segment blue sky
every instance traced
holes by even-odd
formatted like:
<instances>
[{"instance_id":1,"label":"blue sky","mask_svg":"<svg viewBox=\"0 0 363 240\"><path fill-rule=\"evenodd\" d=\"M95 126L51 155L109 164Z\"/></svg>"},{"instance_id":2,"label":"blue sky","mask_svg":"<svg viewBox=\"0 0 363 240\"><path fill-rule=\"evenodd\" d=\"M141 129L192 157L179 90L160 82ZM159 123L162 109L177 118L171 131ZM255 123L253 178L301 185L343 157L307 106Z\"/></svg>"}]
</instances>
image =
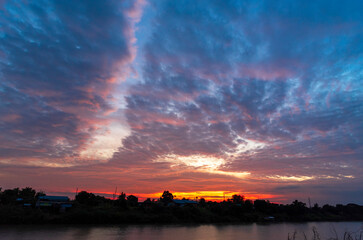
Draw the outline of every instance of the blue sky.
<instances>
[{"instance_id":1,"label":"blue sky","mask_svg":"<svg viewBox=\"0 0 363 240\"><path fill-rule=\"evenodd\" d=\"M363 132L363 21L361 1L258 1L76 1L0 1L0 177L3 187L31 186L49 191L71 192L77 187L100 193L112 192L116 185L122 191L146 196L167 189L175 192L206 195L218 199L216 192L239 193L251 198L266 197L272 201L287 202L295 199L334 203L362 202Z\"/></svg>"}]
</instances>

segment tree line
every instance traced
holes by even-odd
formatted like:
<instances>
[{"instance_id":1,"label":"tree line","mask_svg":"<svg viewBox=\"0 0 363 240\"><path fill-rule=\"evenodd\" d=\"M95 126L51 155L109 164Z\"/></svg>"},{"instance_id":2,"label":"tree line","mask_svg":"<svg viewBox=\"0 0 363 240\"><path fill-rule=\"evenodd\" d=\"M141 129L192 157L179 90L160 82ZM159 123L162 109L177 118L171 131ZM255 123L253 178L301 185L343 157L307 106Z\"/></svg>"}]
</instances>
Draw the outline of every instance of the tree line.
<instances>
[{"instance_id":1,"label":"tree line","mask_svg":"<svg viewBox=\"0 0 363 240\"><path fill-rule=\"evenodd\" d=\"M334 206L326 204L322 206L316 204L312 207L307 207L305 203L296 200L289 204L279 204L260 199L252 201L241 195L234 195L230 198L222 202L208 201L202 198L197 201L186 201L181 205L175 203L173 194L167 190L157 199L147 199L141 203L135 195L128 195L122 192L115 200L84 191L79 192L71 203L72 207L63 213L54 208L44 208L36 207L36 203L39 197L47 195L43 191L38 192L29 187L21 189L17 188L4 190L0 189L0 223L126 223L213 223L246 222L287 221L363 221L363 206L355 204L338 204Z\"/></svg>"}]
</instances>

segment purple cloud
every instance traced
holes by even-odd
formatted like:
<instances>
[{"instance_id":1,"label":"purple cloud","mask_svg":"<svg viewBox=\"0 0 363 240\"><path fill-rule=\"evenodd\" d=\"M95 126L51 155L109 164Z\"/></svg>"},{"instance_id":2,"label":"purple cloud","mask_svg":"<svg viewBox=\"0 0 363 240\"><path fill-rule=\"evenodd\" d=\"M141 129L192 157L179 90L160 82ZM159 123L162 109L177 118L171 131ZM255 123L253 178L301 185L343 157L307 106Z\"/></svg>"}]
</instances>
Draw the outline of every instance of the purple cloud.
<instances>
[{"instance_id":1,"label":"purple cloud","mask_svg":"<svg viewBox=\"0 0 363 240\"><path fill-rule=\"evenodd\" d=\"M259 1L149 1L144 17L135 26L135 19L141 18L140 9L146 2L68 2L7 2L1 7L0 62L0 75L3 80L0 84L0 156L3 164L21 165L22 161L38 159L60 165L83 161L80 153L93 138L100 125L106 125L118 117L124 117L130 130L129 136L123 138L119 148L107 163L78 167L73 166L62 171L53 169L56 174L73 176L72 170L80 171L82 182L89 176L94 187L121 182L131 191L140 191L141 186L151 183L155 189L166 184L182 191L202 190L223 190L275 194L282 202L303 191L311 192L312 197L323 201L337 193L336 186L347 190L338 201L359 201L363 151L362 66L363 62L362 3L355 1L343 4L323 0L308 4L303 1ZM120 93L117 85L119 78L127 79L128 90ZM124 100L125 106L115 106L112 101L116 98ZM135 42L134 29L141 42ZM130 178L137 184L130 186ZM108 115L115 110L119 115Z\"/></svg>"}]
</instances>

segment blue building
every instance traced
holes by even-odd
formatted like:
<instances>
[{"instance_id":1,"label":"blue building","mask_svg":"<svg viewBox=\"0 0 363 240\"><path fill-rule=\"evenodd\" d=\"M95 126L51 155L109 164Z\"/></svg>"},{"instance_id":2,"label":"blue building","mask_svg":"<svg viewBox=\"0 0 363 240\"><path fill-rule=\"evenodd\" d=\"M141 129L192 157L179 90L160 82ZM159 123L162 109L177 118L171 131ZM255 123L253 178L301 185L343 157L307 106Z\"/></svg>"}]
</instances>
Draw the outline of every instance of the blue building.
<instances>
[{"instance_id":1,"label":"blue building","mask_svg":"<svg viewBox=\"0 0 363 240\"><path fill-rule=\"evenodd\" d=\"M36 203L36 207L43 208L52 208L59 209L59 211L64 211L68 208L72 207L72 204L67 196L39 196L38 199Z\"/></svg>"},{"instance_id":2,"label":"blue building","mask_svg":"<svg viewBox=\"0 0 363 240\"><path fill-rule=\"evenodd\" d=\"M198 202L196 201L184 199L181 200L175 199L174 198L171 205L180 206L180 207L187 206L194 206L198 205Z\"/></svg>"}]
</instances>

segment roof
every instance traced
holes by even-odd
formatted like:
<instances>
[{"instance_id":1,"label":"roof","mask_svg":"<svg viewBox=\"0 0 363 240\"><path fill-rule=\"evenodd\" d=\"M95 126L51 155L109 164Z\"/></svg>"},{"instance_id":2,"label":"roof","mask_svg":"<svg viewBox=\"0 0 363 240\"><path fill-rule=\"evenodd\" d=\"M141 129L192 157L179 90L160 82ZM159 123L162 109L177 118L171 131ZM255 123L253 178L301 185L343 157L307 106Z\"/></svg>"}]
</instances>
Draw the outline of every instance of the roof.
<instances>
[{"instance_id":1,"label":"roof","mask_svg":"<svg viewBox=\"0 0 363 240\"><path fill-rule=\"evenodd\" d=\"M66 196L41 196L37 199L41 200L50 201L56 201L65 202L69 201L69 198Z\"/></svg>"},{"instance_id":2,"label":"roof","mask_svg":"<svg viewBox=\"0 0 363 240\"><path fill-rule=\"evenodd\" d=\"M173 200L174 203L179 204L198 204L198 202L197 201L187 200L175 200L177 199Z\"/></svg>"}]
</instances>

